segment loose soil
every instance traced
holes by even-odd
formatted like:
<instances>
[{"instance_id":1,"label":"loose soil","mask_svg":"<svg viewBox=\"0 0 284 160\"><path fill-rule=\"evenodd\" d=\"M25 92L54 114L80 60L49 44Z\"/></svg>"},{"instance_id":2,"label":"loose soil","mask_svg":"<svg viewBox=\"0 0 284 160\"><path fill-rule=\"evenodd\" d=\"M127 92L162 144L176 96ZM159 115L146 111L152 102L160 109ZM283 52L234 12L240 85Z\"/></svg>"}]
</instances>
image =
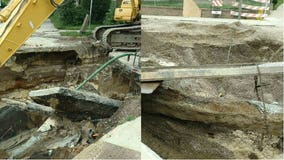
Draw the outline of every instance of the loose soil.
<instances>
[{"instance_id":1,"label":"loose soil","mask_svg":"<svg viewBox=\"0 0 284 160\"><path fill-rule=\"evenodd\" d=\"M164 158L250 158L254 159L261 158L271 158L276 157L282 153L282 147L283 133L282 129L283 119L283 114L271 115L272 119L270 126L275 126L276 132L270 131L266 132L263 116L256 107L247 103L253 100L258 100L255 91L254 76L240 76L229 78L188 79L164 81L160 87L150 96L142 95L142 109L143 113L142 126L142 141L148 145ZM143 67L184 66L196 66L205 65L243 63L278 62L283 60L283 37L278 35L283 35L283 30L276 27L257 27L247 26L240 23L224 24L205 24L185 22L168 22L161 20L151 21L150 19L145 26L142 35L142 58L141 62ZM271 104L273 103L283 107L283 75L262 75L262 87L264 95L264 102ZM211 127L222 128L216 133L208 133ZM259 146L261 133L267 133L259 149ZM275 118L278 119L275 125ZM258 122L264 122L259 125ZM179 120L187 120L182 122Z\"/></svg>"}]
</instances>

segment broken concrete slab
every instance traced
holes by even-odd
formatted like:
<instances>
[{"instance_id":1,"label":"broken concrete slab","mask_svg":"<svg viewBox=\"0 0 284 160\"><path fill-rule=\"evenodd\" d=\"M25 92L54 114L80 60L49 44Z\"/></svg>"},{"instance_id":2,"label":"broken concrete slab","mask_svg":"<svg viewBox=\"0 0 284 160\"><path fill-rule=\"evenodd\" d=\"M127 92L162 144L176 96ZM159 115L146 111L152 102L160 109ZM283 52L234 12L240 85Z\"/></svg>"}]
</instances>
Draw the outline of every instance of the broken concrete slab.
<instances>
[{"instance_id":1,"label":"broken concrete slab","mask_svg":"<svg viewBox=\"0 0 284 160\"><path fill-rule=\"evenodd\" d=\"M94 93L84 91L80 91L61 87L56 87L54 88L31 91L28 95L36 102L45 105L50 106L59 112L64 112L70 114L79 114L83 113L96 119L107 118L111 116L121 105L121 101L112 99L98 95Z\"/></svg>"},{"instance_id":2,"label":"broken concrete slab","mask_svg":"<svg viewBox=\"0 0 284 160\"><path fill-rule=\"evenodd\" d=\"M16 146L14 146L7 150L7 152L10 158L22 158L26 156L30 156L39 147L43 150L53 150L61 147L72 147L76 146L79 141L81 137L81 132L80 132L78 127L72 125L73 123L69 120L61 117L61 118L54 116L53 117L49 117L39 128L35 133L31 134L29 139L23 143ZM60 129L64 129L67 131L65 132L58 132L59 127Z\"/></svg>"},{"instance_id":3,"label":"broken concrete slab","mask_svg":"<svg viewBox=\"0 0 284 160\"><path fill-rule=\"evenodd\" d=\"M151 83L147 82L149 83L143 83L139 84L141 85L141 93L144 94L151 94L160 86L161 82L149 82Z\"/></svg>"},{"instance_id":4,"label":"broken concrete slab","mask_svg":"<svg viewBox=\"0 0 284 160\"><path fill-rule=\"evenodd\" d=\"M20 108L25 111L32 113L37 113L43 116L49 116L54 114L55 112L56 111L52 108L48 106L41 105L33 102L22 102L10 99L4 98L0 99L6 103L6 104L19 107Z\"/></svg>"},{"instance_id":5,"label":"broken concrete slab","mask_svg":"<svg viewBox=\"0 0 284 160\"><path fill-rule=\"evenodd\" d=\"M47 21L43 23L39 29L31 36L17 52L18 54L20 53L35 52L37 52L35 53L42 52L62 51L77 50L82 44L82 39L78 39L72 40L69 38L64 37L60 36L59 30L54 27L50 20L47 20Z\"/></svg>"},{"instance_id":6,"label":"broken concrete slab","mask_svg":"<svg viewBox=\"0 0 284 160\"><path fill-rule=\"evenodd\" d=\"M13 137L6 140L0 142L0 151L1 149L5 151L6 151L12 148L25 142L29 139L31 135L35 133L36 129L37 128L33 128L33 129L25 131L22 131L17 135ZM5 159L5 158L0 155L0 159Z\"/></svg>"},{"instance_id":7,"label":"broken concrete slab","mask_svg":"<svg viewBox=\"0 0 284 160\"><path fill-rule=\"evenodd\" d=\"M166 67L152 68L154 67L148 68L142 68L143 72L141 76L141 80L142 82L147 81L156 81L169 80L187 78L207 78L226 77L254 75L258 75L260 71L261 75L266 74L278 74L283 73L283 69L284 63L282 62L272 62L274 63L252 64L237 64L231 65L233 64L225 65L217 65L199 66L177 67Z\"/></svg>"},{"instance_id":8,"label":"broken concrete slab","mask_svg":"<svg viewBox=\"0 0 284 160\"><path fill-rule=\"evenodd\" d=\"M48 116L53 115L55 111L53 108L46 106L35 103L29 103L27 104L27 108L29 111L33 111L35 112L44 114Z\"/></svg>"},{"instance_id":9,"label":"broken concrete slab","mask_svg":"<svg viewBox=\"0 0 284 160\"><path fill-rule=\"evenodd\" d=\"M0 125L1 123L0 130L0 141L4 140L5 139L10 138L16 135L21 132L26 131L24 130L29 130L35 127L35 125L30 116L30 115L20 108L16 106L11 105L7 105L2 108L0 108Z\"/></svg>"}]
</instances>

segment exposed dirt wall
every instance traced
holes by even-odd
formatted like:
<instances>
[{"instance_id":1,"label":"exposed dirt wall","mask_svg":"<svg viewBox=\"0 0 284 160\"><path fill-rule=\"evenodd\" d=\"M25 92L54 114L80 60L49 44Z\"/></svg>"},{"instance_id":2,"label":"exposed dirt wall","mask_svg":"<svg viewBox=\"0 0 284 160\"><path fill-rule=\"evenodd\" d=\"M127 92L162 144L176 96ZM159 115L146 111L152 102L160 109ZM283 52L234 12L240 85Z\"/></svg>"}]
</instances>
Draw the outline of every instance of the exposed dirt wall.
<instances>
[{"instance_id":1,"label":"exposed dirt wall","mask_svg":"<svg viewBox=\"0 0 284 160\"><path fill-rule=\"evenodd\" d=\"M160 87L151 95L142 95L142 110L145 115L143 119L142 140L164 158L254 158L272 158L282 154L283 126L283 75L261 75L263 92L264 98L260 100L256 93L255 76L244 76L224 78L188 79L163 81ZM284 32L278 28L268 28L247 26L240 23L226 24L204 24L191 22L165 21L154 22L150 20L145 24L142 36L142 66L152 67L177 66L192 66L240 63L278 62L283 60L283 37L278 35ZM262 114L260 107L252 102L261 100L265 102L267 106L275 105L281 110L276 113ZM211 127L220 128L219 133L211 133ZM231 145L230 142L243 145L241 149L238 145ZM211 141L213 137L218 137L217 141Z\"/></svg>"}]
</instances>

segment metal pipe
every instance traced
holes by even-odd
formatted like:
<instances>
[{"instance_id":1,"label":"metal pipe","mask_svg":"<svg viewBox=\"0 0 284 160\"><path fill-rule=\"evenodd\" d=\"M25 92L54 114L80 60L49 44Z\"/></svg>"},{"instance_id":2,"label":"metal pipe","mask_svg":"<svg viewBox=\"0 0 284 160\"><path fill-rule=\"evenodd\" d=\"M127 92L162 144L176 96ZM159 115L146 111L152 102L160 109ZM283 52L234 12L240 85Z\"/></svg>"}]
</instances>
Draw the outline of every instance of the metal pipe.
<instances>
[{"instance_id":1,"label":"metal pipe","mask_svg":"<svg viewBox=\"0 0 284 160\"><path fill-rule=\"evenodd\" d=\"M239 21L241 18L242 10L242 6L243 2L244 1L240 0L239 7L239 13L238 17Z\"/></svg>"},{"instance_id":2,"label":"metal pipe","mask_svg":"<svg viewBox=\"0 0 284 160\"><path fill-rule=\"evenodd\" d=\"M92 18L93 14L92 16L93 4L93 0L91 0L90 5L90 12L89 16L90 14L89 21L89 31L91 28Z\"/></svg>"}]
</instances>

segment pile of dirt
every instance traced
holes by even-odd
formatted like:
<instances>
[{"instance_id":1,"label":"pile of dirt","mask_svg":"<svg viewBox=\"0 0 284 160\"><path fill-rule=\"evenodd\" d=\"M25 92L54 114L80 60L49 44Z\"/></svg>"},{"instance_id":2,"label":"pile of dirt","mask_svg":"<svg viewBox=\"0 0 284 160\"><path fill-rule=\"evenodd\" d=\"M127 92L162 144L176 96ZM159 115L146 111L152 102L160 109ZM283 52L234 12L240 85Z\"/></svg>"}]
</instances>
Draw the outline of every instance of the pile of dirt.
<instances>
[{"instance_id":1,"label":"pile of dirt","mask_svg":"<svg viewBox=\"0 0 284 160\"><path fill-rule=\"evenodd\" d=\"M205 25L190 23L178 23L171 26L176 29L176 32L167 31L163 32L161 31L157 32L154 30L148 33L146 29L142 34L142 41L143 45L142 47L143 57L146 57L146 62L142 61L142 66L148 66L154 64L161 65L160 61L171 62L177 65L193 65L216 64L239 63L273 62L282 60L283 56L283 40L276 37L279 35L271 36L265 36L261 31L261 29L243 25L238 23L214 25Z\"/></svg>"}]
</instances>

